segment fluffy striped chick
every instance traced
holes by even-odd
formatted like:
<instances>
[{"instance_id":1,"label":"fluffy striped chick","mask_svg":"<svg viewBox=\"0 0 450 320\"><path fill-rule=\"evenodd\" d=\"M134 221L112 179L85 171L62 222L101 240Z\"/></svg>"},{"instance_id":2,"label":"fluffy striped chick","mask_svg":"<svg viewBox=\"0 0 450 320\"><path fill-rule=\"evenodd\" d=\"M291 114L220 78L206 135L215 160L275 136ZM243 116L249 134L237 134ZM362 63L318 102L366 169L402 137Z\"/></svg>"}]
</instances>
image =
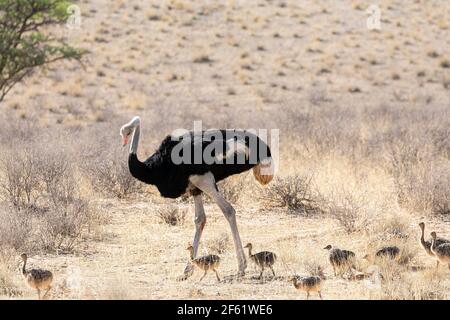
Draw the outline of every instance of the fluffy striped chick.
<instances>
[{"instance_id":1,"label":"fluffy striped chick","mask_svg":"<svg viewBox=\"0 0 450 320\"><path fill-rule=\"evenodd\" d=\"M355 257L355 253L351 251L337 248L330 245L327 245L324 249L329 251L329 259L330 263L333 267L334 275L337 276L337 270L339 270L342 276L342 271L348 269L353 274L352 267L355 268L355 263L356 259Z\"/></svg>"},{"instance_id":2,"label":"fluffy striped chick","mask_svg":"<svg viewBox=\"0 0 450 320\"><path fill-rule=\"evenodd\" d=\"M424 239L425 228L425 224L426 223L422 222L418 224L421 230L420 245L421 243L421 245L429 256L433 257L435 256L431 250L431 241L428 241ZM440 237L436 238L436 246L440 246L442 244L446 243L450 243L450 240L449 240L442 238L438 238Z\"/></svg>"},{"instance_id":3,"label":"fluffy striped chick","mask_svg":"<svg viewBox=\"0 0 450 320\"><path fill-rule=\"evenodd\" d=\"M249 258L252 262L260 268L260 276L258 277L262 278L264 270L266 267L271 269L272 273L275 278L275 273L273 267L276 261L277 257L275 253L267 251L257 252L259 253L252 254L252 245L253 244L249 243L243 248L248 248Z\"/></svg>"},{"instance_id":4,"label":"fluffy striped chick","mask_svg":"<svg viewBox=\"0 0 450 320\"><path fill-rule=\"evenodd\" d=\"M437 237L436 232L432 232L431 234L432 240L431 245L431 249L432 253L436 256L437 260L437 264L436 268L440 267L439 266L439 262L449 265L448 266L450 270L450 243L445 243L438 245L437 244Z\"/></svg>"},{"instance_id":5,"label":"fluffy striped chick","mask_svg":"<svg viewBox=\"0 0 450 320\"><path fill-rule=\"evenodd\" d=\"M380 259L398 260L400 257L400 249L396 246L385 246L383 247L382 247L376 251L375 255L366 254L363 258L369 261L372 261Z\"/></svg>"},{"instance_id":6,"label":"fluffy striped chick","mask_svg":"<svg viewBox=\"0 0 450 320\"><path fill-rule=\"evenodd\" d=\"M191 263L199 269L204 271L204 275L200 278L199 282L204 278L209 270L211 270L215 272L217 279L218 283L220 280L220 278L218 274L217 269L219 267L220 263L220 257L216 255L206 255L201 257L195 258L194 257L194 249L192 245L189 245L187 248L190 254L190 257Z\"/></svg>"},{"instance_id":7,"label":"fluffy striped chick","mask_svg":"<svg viewBox=\"0 0 450 320\"><path fill-rule=\"evenodd\" d=\"M310 296L310 292L317 292L321 300L322 298L321 292L322 278L319 276L304 276L306 277L300 276L294 276L291 280L293 284L296 289L301 291L305 291L307 295L306 298L308 300Z\"/></svg>"},{"instance_id":8,"label":"fluffy striped chick","mask_svg":"<svg viewBox=\"0 0 450 320\"><path fill-rule=\"evenodd\" d=\"M41 269L35 269L27 270L26 268L27 260L27 256L24 252L21 256L22 262L23 260L22 275L26 284L31 288L37 290L38 295L38 299L45 298L47 294L51 288L51 286L53 279L53 275L50 271ZM41 297L41 290L46 290L43 296Z\"/></svg>"}]
</instances>

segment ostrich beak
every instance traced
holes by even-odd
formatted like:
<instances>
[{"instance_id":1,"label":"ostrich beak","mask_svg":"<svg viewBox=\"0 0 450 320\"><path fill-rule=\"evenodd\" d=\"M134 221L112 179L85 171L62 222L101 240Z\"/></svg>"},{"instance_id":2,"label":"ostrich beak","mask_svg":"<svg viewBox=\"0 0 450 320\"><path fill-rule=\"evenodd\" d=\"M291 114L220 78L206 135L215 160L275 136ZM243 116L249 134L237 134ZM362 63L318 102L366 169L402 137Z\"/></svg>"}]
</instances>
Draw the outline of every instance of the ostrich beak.
<instances>
[{"instance_id":1,"label":"ostrich beak","mask_svg":"<svg viewBox=\"0 0 450 320\"><path fill-rule=\"evenodd\" d=\"M125 147L128 143L128 136L124 136L123 139L123 147Z\"/></svg>"}]
</instances>

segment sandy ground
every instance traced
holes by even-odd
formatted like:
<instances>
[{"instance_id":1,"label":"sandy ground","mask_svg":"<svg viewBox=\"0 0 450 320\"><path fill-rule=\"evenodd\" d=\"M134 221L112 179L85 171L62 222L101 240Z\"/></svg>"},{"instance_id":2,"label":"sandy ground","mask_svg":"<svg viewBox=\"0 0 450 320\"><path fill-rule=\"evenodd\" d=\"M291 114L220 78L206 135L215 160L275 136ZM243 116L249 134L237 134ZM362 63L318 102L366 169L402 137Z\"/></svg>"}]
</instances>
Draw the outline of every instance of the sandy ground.
<instances>
[{"instance_id":1,"label":"sandy ground","mask_svg":"<svg viewBox=\"0 0 450 320\"><path fill-rule=\"evenodd\" d=\"M370 265L360 260L366 252L367 242L365 235L354 234L349 236L342 232L334 221L324 218L306 218L287 216L285 212L262 211L258 208L238 208L238 220L243 243L251 241L256 251L268 250L276 252L279 258L275 266L276 279L268 272L264 281L257 278L258 271L250 263L244 279L236 280L237 262L227 223L218 209L212 204L205 207L208 219L199 253L209 253L208 244L225 233L229 235L229 240L221 257L222 261L219 272L223 280L218 284L212 272L202 282L198 282L202 273L198 271L187 281L178 282L189 253L184 248L192 239L194 228L191 218L193 214L192 206L188 205L188 220L181 226L170 226L162 223L154 216L154 207L147 202L123 203L107 201L98 206L108 212L110 221L97 232L98 239L86 239L77 254L35 256L30 260L31 266L35 263L54 271L55 285L50 297L54 299L305 299L305 294L294 289L289 280L293 274L308 275L305 265L310 259L325 267L326 278L322 291L324 299L377 299L382 297L380 289L373 286L375 280L349 281L333 275L333 271L327 260L328 254L321 248L330 243L354 251L364 269ZM449 270L443 266L436 274L434 270L435 260L427 256L419 246L419 231L416 240L418 254L410 265L422 267L426 269L408 273L422 281L432 274L437 275L444 295L447 299L450 286ZM34 292L20 284L25 298L34 298ZM438 230L449 230L450 222L440 226Z\"/></svg>"},{"instance_id":2,"label":"sandy ground","mask_svg":"<svg viewBox=\"0 0 450 320\"><path fill-rule=\"evenodd\" d=\"M56 66L45 73L45 78L37 74L15 89L6 102L9 107L15 109L18 114L27 117L30 111L41 115L44 123L58 123L74 126L99 121L107 121L112 113L144 114L162 121L168 126L186 117L186 124L192 126L192 119L202 119L208 126L226 123L230 125L248 127L253 125L252 115L256 110L266 126L281 126L270 119L275 110L293 106L298 107L319 99L357 108L387 104L406 105L437 105L448 100L450 47L449 26L450 7L445 0L419 1L406 5L401 1L377 1L381 14L381 30L367 29L368 5L362 1L243 1L233 0L220 2L210 1L169 0L161 1L115 1L99 0L94 2L77 1L82 13L81 29L69 30L63 27L53 31L66 36L69 42L92 51L85 61L85 67L71 63ZM204 114L216 114L214 119Z\"/></svg>"}]
</instances>

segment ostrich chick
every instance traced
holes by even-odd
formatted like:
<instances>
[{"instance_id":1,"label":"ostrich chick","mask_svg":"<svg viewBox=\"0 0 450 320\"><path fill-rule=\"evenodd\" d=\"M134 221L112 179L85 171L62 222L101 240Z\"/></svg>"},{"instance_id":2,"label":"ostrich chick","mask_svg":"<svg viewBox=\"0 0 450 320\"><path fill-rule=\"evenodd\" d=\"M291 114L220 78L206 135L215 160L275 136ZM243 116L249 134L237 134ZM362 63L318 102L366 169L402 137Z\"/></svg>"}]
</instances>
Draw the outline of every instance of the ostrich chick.
<instances>
[{"instance_id":1,"label":"ostrich chick","mask_svg":"<svg viewBox=\"0 0 450 320\"><path fill-rule=\"evenodd\" d=\"M375 255L367 254L362 258L365 259L369 261L376 261L380 259L397 260L400 258L400 249L396 246L386 246L382 247L376 251Z\"/></svg>"},{"instance_id":2,"label":"ostrich chick","mask_svg":"<svg viewBox=\"0 0 450 320\"><path fill-rule=\"evenodd\" d=\"M276 261L277 257L275 253L267 251L257 252L259 253L252 254L252 245L253 244L249 243L243 248L248 248L249 257L252 262L259 267L261 271L260 274L260 278L262 278L264 270L265 266L266 267L270 268L272 272L274 277L275 277L275 273L273 267L273 266Z\"/></svg>"},{"instance_id":3,"label":"ostrich chick","mask_svg":"<svg viewBox=\"0 0 450 320\"><path fill-rule=\"evenodd\" d=\"M436 268L438 268L440 262L445 263L443 264L448 264L449 270L450 268L450 243L444 243L438 246L437 243L437 237L436 232L432 232L431 234L432 240L431 245L431 249L432 253L436 256L437 260L437 264Z\"/></svg>"},{"instance_id":4,"label":"ostrich chick","mask_svg":"<svg viewBox=\"0 0 450 320\"><path fill-rule=\"evenodd\" d=\"M420 243L421 245L429 256L433 257L435 256L433 252L431 250L431 241L428 241L424 239L425 228L425 224L424 222L420 222L419 225L421 232ZM440 246L442 244L446 243L450 243L450 240L449 240L442 238L436 238L436 246Z\"/></svg>"},{"instance_id":5,"label":"ostrich chick","mask_svg":"<svg viewBox=\"0 0 450 320\"><path fill-rule=\"evenodd\" d=\"M217 269L219 267L220 263L220 257L216 255L206 255L201 257L195 258L194 257L194 249L192 245L188 245L187 249L190 253L190 257L191 263L201 270L205 271L204 272L204 275L200 278L199 282L204 278L209 270L211 270L215 272L217 279L218 283L220 280L220 278L218 274Z\"/></svg>"},{"instance_id":6,"label":"ostrich chick","mask_svg":"<svg viewBox=\"0 0 450 320\"><path fill-rule=\"evenodd\" d=\"M24 252L21 256L23 263L22 271L22 275L26 283L29 287L37 290L39 301L41 298L41 290L46 290L42 298L46 298L45 297L51 288L51 284L53 280L53 275L50 271L41 269L36 269L26 270L27 256Z\"/></svg>"},{"instance_id":7,"label":"ostrich chick","mask_svg":"<svg viewBox=\"0 0 450 320\"><path fill-rule=\"evenodd\" d=\"M351 251L341 249L327 245L324 249L329 251L329 259L330 263L333 267L334 275L337 276L337 270L341 271L345 268L349 269L352 274L353 272L351 267L355 268L355 253Z\"/></svg>"},{"instance_id":8,"label":"ostrich chick","mask_svg":"<svg viewBox=\"0 0 450 320\"><path fill-rule=\"evenodd\" d=\"M297 290L305 291L307 295L307 300L309 299L310 293L311 292L318 292L320 299L322 299L321 290L322 278L319 276L307 276L305 277L293 277L291 280L294 286Z\"/></svg>"}]
</instances>

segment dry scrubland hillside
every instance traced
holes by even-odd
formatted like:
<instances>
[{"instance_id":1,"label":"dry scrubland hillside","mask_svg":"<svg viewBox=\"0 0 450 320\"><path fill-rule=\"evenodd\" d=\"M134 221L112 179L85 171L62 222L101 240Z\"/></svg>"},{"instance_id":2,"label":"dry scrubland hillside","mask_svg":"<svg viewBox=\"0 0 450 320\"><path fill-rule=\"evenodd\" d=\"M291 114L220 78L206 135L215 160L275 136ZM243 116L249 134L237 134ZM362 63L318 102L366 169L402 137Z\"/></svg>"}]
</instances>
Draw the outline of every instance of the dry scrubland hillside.
<instances>
[{"instance_id":1,"label":"dry scrubland hillside","mask_svg":"<svg viewBox=\"0 0 450 320\"><path fill-rule=\"evenodd\" d=\"M368 31L364 1L181 1L96 1L77 1L83 13L81 30L64 31L69 41L91 51L83 66L66 62L36 73L15 89L2 104L1 129L0 297L29 298L35 294L24 286L17 271L18 254L25 251L31 256L30 265L50 268L56 276L51 298L193 298L210 299L233 298L303 298L287 280L291 274L310 274L320 264L328 277L323 290L324 299L449 299L450 271L443 265L438 272L433 269L435 261L419 247L419 221L427 222L426 236L435 229L439 236L450 238L450 36L450 5L445 1L381 1L381 31ZM121 149L117 129L134 114L142 115L144 135L139 156L149 155L164 136L176 128L192 128L193 120L203 120L203 127L280 128L280 171L276 180L266 188L258 187L250 173L238 176L219 186L236 206L242 241L252 241L256 250L274 250L280 257L276 278L261 284L251 266L242 282L233 281L236 259L227 223L215 205L208 203L206 209L208 219L200 251L220 254L224 262L219 270L225 281L217 285L212 274L199 284L197 275L185 282L177 282L187 258L186 245L194 235L192 200L170 201L160 198L155 189L131 180L126 170L126 150ZM329 243L357 252L359 270L369 267L360 257L383 244L397 244L402 250L401 263L379 266L386 280L380 288L368 286L367 281L348 281L334 277L323 247Z\"/></svg>"}]
</instances>

